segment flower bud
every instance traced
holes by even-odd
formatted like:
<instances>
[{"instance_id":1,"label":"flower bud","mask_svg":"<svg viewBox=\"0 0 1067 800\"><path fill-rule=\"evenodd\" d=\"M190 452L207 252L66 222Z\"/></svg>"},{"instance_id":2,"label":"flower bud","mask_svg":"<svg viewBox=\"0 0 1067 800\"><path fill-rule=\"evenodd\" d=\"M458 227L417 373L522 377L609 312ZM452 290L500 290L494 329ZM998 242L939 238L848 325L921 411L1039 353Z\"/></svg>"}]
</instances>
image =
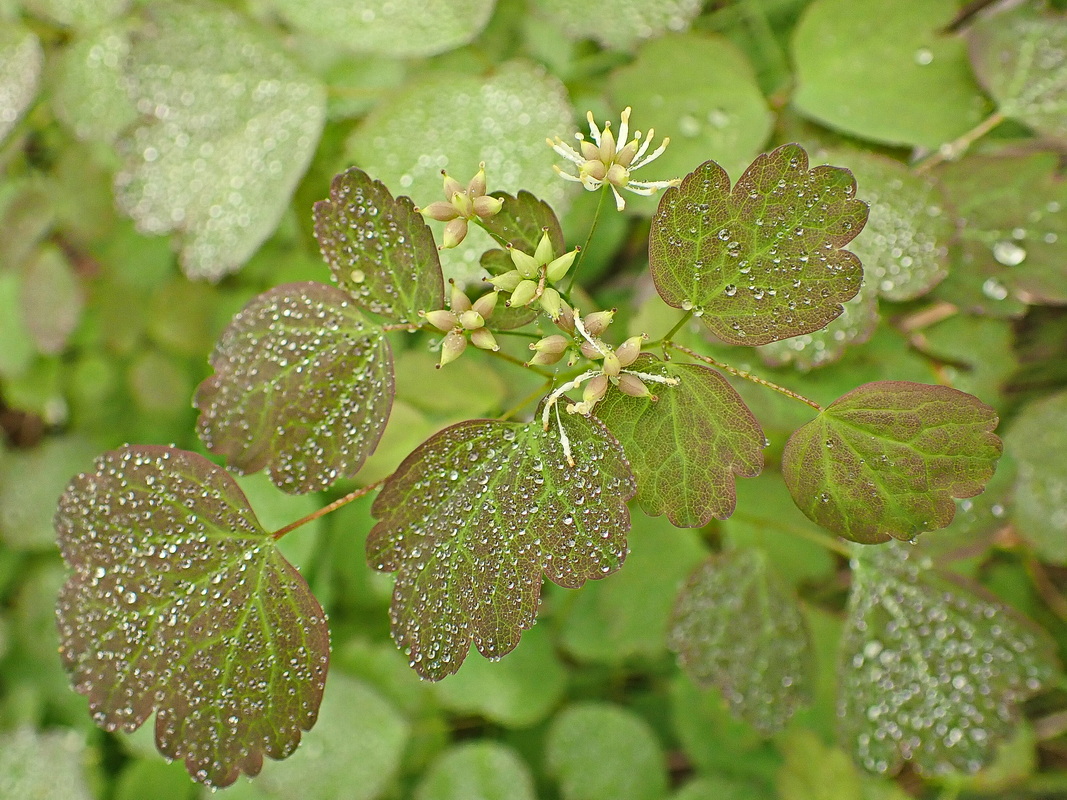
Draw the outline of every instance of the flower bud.
<instances>
[{"instance_id":1,"label":"flower bud","mask_svg":"<svg viewBox=\"0 0 1067 800\"><path fill-rule=\"evenodd\" d=\"M544 265L553 259L553 250L547 227L543 229L542 236L537 245L534 255L534 259L538 265Z\"/></svg>"},{"instance_id":2,"label":"flower bud","mask_svg":"<svg viewBox=\"0 0 1067 800\"><path fill-rule=\"evenodd\" d=\"M557 333L543 338L529 345L530 349L540 353L560 355L565 352L570 343L570 339Z\"/></svg>"},{"instance_id":3,"label":"flower bud","mask_svg":"<svg viewBox=\"0 0 1067 800\"><path fill-rule=\"evenodd\" d=\"M486 187L487 189L485 170L485 161L479 163L479 170L471 180L468 185L467 192L470 197L477 197L485 195Z\"/></svg>"},{"instance_id":4,"label":"flower bud","mask_svg":"<svg viewBox=\"0 0 1067 800\"><path fill-rule=\"evenodd\" d=\"M526 364L529 366L547 366L557 363L562 357L563 353L547 353L539 352L534 354Z\"/></svg>"},{"instance_id":5,"label":"flower bud","mask_svg":"<svg viewBox=\"0 0 1067 800\"><path fill-rule=\"evenodd\" d=\"M511 270L500 275L486 278L486 281L493 285L496 290L507 292L513 292L523 279L522 275L516 270Z\"/></svg>"},{"instance_id":6,"label":"flower bud","mask_svg":"<svg viewBox=\"0 0 1067 800\"><path fill-rule=\"evenodd\" d=\"M534 299L537 295L538 286L536 282L527 279L520 282L513 291L507 305L510 307L521 307L526 305Z\"/></svg>"},{"instance_id":7,"label":"flower bud","mask_svg":"<svg viewBox=\"0 0 1067 800\"><path fill-rule=\"evenodd\" d=\"M485 323L484 318L476 311L471 309L461 313L458 317L460 325L465 329L472 331L484 327Z\"/></svg>"},{"instance_id":8,"label":"flower bud","mask_svg":"<svg viewBox=\"0 0 1067 800\"><path fill-rule=\"evenodd\" d=\"M580 143L580 149L582 157L587 161L596 161L600 159L600 150L594 143L583 138Z\"/></svg>"},{"instance_id":9,"label":"flower bud","mask_svg":"<svg viewBox=\"0 0 1067 800\"><path fill-rule=\"evenodd\" d=\"M550 287L548 287L543 290L540 300L540 304L542 308L549 316L553 320L559 317L562 312L562 299L558 291Z\"/></svg>"},{"instance_id":10,"label":"flower bud","mask_svg":"<svg viewBox=\"0 0 1067 800\"><path fill-rule=\"evenodd\" d=\"M630 178L629 171L621 165L616 163L612 165L607 171L604 178L605 182L618 186L625 187L628 183Z\"/></svg>"},{"instance_id":11,"label":"flower bud","mask_svg":"<svg viewBox=\"0 0 1067 800\"><path fill-rule=\"evenodd\" d=\"M469 310L472 308L471 302L465 293L452 281L450 295L450 308L457 315Z\"/></svg>"},{"instance_id":12,"label":"flower bud","mask_svg":"<svg viewBox=\"0 0 1067 800\"><path fill-rule=\"evenodd\" d=\"M489 319L492 315L498 300L499 293L495 291L484 294L478 298L472 305L473 310L480 314L485 319Z\"/></svg>"},{"instance_id":13,"label":"flower bud","mask_svg":"<svg viewBox=\"0 0 1067 800\"><path fill-rule=\"evenodd\" d=\"M423 315L429 323L440 330L445 332L450 331L459 325L459 320L453 312L442 309L423 313Z\"/></svg>"},{"instance_id":14,"label":"flower bud","mask_svg":"<svg viewBox=\"0 0 1067 800\"><path fill-rule=\"evenodd\" d=\"M605 395L609 386L609 379L604 375L597 375L586 384L583 394L583 401L591 407L602 399Z\"/></svg>"},{"instance_id":15,"label":"flower bud","mask_svg":"<svg viewBox=\"0 0 1067 800\"><path fill-rule=\"evenodd\" d=\"M488 328L482 327L472 331L470 336L471 342L474 346L484 350L496 351L500 349L491 331Z\"/></svg>"},{"instance_id":16,"label":"flower bud","mask_svg":"<svg viewBox=\"0 0 1067 800\"><path fill-rule=\"evenodd\" d=\"M510 247L509 250L513 263L524 278L533 278L537 277L539 269L539 265L534 257L521 251L514 247Z\"/></svg>"},{"instance_id":17,"label":"flower bud","mask_svg":"<svg viewBox=\"0 0 1067 800\"><path fill-rule=\"evenodd\" d=\"M467 339L462 333L453 330L446 334L442 343L440 361L438 368L442 367L458 358L466 348L467 344Z\"/></svg>"},{"instance_id":18,"label":"flower bud","mask_svg":"<svg viewBox=\"0 0 1067 800\"><path fill-rule=\"evenodd\" d=\"M559 281L566 275L574 261L577 254L581 248L577 247L573 250L568 252L552 261L547 265L546 274L548 280L554 283Z\"/></svg>"},{"instance_id":19,"label":"flower bud","mask_svg":"<svg viewBox=\"0 0 1067 800\"><path fill-rule=\"evenodd\" d=\"M503 203L502 199L493 197L486 195L478 196L473 199L473 213L482 219L494 216L502 209Z\"/></svg>"},{"instance_id":20,"label":"flower bud","mask_svg":"<svg viewBox=\"0 0 1067 800\"><path fill-rule=\"evenodd\" d=\"M455 209L451 203L440 201L436 201L421 209L420 213L435 220L440 221L447 222L455 219L458 215Z\"/></svg>"},{"instance_id":21,"label":"flower bud","mask_svg":"<svg viewBox=\"0 0 1067 800\"><path fill-rule=\"evenodd\" d=\"M595 312L583 318L583 322L586 330L591 336L598 336L610 325L613 320L616 310L615 308L605 311Z\"/></svg>"},{"instance_id":22,"label":"flower bud","mask_svg":"<svg viewBox=\"0 0 1067 800\"><path fill-rule=\"evenodd\" d=\"M620 391L627 395L640 398L647 397L655 399L651 392L641 379L634 375L627 373L623 373L618 376L618 387Z\"/></svg>"},{"instance_id":23,"label":"flower bud","mask_svg":"<svg viewBox=\"0 0 1067 800\"><path fill-rule=\"evenodd\" d=\"M609 350L603 357L603 364L602 368L605 375L609 377L615 377L619 375L622 368L618 357L614 351Z\"/></svg>"},{"instance_id":24,"label":"flower bud","mask_svg":"<svg viewBox=\"0 0 1067 800\"><path fill-rule=\"evenodd\" d=\"M561 303L562 310L560 317L554 320L555 324L561 329L569 333L573 334L575 330L574 317L574 313L572 308L564 299Z\"/></svg>"},{"instance_id":25,"label":"flower bud","mask_svg":"<svg viewBox=\"0 0 1067 800\"><path fill-rule=\"evenodd\" d=\"M591 360L598 360L603 358L603 353L593 344L587 341L582 341L580 347L581 353L587 358Z\"/></svg>"},{"instance_id":26,"label":"flower bud","mask_svg":"<svg viewBox=\"0 0 1067 800\"><path fill-rule=\"evenodd\" d=\"M457 193L461 194L464 193L465 189L458 181L450 177L446 171L442 170L444 191L445 197L451 200Z\"/></svg>"},{"instance_id":27,"label":"flower bud","mask_svg":"<svg viewBox=\"0 0 1067 800\"><path fill-rule=\"evenodd\" d=\"M466 219L470 219L474 214L473 202L470 197L465 193L456 193L451 198L451 203L459 215Z\"/></svg>"},{"instance_id":28,"label":"flower bud","mask_svg":"<svg viewBox=\"0 0 1067 800\"><path fill-rule=\"evenodd\" d=\"M445 227L442 237L442 243L439 249L450 249L459 245L466 236L468 228L467 221L461 217L451 220Z\"/></svg>"},{"instance_id":29,"label":"flower bud","mask_svg":"<svg viewBox=\"0 0 1067 800\"><path fill-rule=\"evenodd\" d=\"M630 366L637 358L640 355L642 346L647 337L644 334L627 338L615 351L620 363L623 368Z\"/></svg>"},{"instance_id":30,"label":"flower bud","mask_svg":"<svg viewBox=\"0 0 1067 800\"><path fill-rule=\"evenodd\" d=\"M579 168L579 178L584 179L592 178L597 181L602 181L607 173L607 169L602 161L596 160L594 161L585 161Z\"/></svg>"},{"instance_id":31,"label":"flower bud","mask_svg":"<svg viewBox=\"0 0 1067 800\"><path fill-rule=\"evenodd\" d=\"M614 159L617 149L615 138L609 126L605 125L601 135L601 141L599 149L600 160L605 163L609 163Z\"/></svg>"}]
</instances>

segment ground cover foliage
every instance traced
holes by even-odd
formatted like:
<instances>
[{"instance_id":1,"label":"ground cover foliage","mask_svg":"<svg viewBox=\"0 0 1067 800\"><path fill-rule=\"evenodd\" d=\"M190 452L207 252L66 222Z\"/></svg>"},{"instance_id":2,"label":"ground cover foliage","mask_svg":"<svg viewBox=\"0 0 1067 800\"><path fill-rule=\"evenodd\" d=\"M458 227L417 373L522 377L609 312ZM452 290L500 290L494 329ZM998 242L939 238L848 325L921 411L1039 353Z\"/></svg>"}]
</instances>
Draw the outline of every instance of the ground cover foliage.
<instances>
[{"instance_id":1,"label":"ground cover foliage","mask_svg":"<svg viewBox=\"0 0 1067 800\"><path fill-rule=\"evenodd\" d=\"M848 0L380 2L0 0L0 796L75 798L420 798L664 799L1053 797L1067 795L1067 688L1060 669L1067 641L1067 200L1061 166L1067 128L1067 12L1060 3Z\"/></svg>"}]
</instances>

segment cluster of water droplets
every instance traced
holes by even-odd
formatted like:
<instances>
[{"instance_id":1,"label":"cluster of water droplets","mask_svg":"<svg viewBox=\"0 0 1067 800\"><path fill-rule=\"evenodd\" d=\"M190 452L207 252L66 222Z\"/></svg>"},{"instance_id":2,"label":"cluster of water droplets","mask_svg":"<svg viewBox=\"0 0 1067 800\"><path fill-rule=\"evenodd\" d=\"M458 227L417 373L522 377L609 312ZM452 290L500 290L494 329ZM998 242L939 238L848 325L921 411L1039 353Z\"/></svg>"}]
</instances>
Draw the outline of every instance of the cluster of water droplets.
<instances>
[{"instance_id":1,"label":"cluster of water droplets","mask_svg":"<svg viewBox=\"0 0 1067 800\"><path fill-rule=\"evenodd\" d=\"M1051 647L1038 630L992 599L971 593L947 577L932 572L906 544L895 543L874 547L857 547L847 623L841 651L839 712L843 741L852 747L854 756L869 770L885 773L897 769L902 759L910 759L923 773L973 772L992 760L996 744L1010 733L1019 702L1040 689L1053 675Z\"/></svg>"},{"instance_id":2,"label":"cluster of water droplets","mask_svg":"<svg viewBox=\"0 0 1067 800\"><path fill-rule=\"evenodd\" d=\"M678 653L682 668L699 686L718 686L733 712L767 735L781 728L799 705L810 698L813 665L810 638L796 599L769 569L765 555L758 550L727 551L707 561L693 574L676 602L668 645Z\"/></svg>"},{"instance_id":3,"label":"cluster of water droplets","mask_svg":"<svg viewBox=\"0 0 1067 800\"><path fill-rule=\"evenodd\" d=\"M366 324L346 293L329 285L310 282L280 286L254 298L224 329L211 360L215 373L198 388L194 403L200 412L197 431L209 451L225 456L232 467L249 474L268 466L272 481L286 492L301 493L323 489L342 477L353 477L379 440L390 413L394 387L391 353L381 330Z\"/></svg>"},{"instance_id":4,"label":"cluster of water droplets","mask_svg":"<svg viewBox=\"0 0 1067 800\"><path fill-rule=\"evenodd\" d=\"M0 33L0 143L6 137L37 94L43 62L43 53L38 36L28 31L22 31L13 26Z\"/></svg>"},{"instance_id":5,"label":"cluster of water droplets","mask_svg":"<svg viewBox=\"0 0 1067 800\"><path fill-rule=\"evenodd\" d=\"M239 267L273 230L314 151L325 117L325 90L231 12L175 5L153 8L153 23L132 49L128 74L131 94L145 122L134 129L124 142L129 158L115 180L116 200L144 232L152 234L183 231L182 264L189 276L217 279Z\"/></svg>"},{"instance_id":6,"label":"cluster of water droplets","mask_svg":"<svg viewBox=\"0 0 1067 800\"><path fill-rule=\"evenodd\" d=\"M61 594L57 612L63 658L77 691L88 696L95 721L108 730L133 731L157 710L156 742L164 756L183 759L195 779L214 785L229 785L241 771L256 774L265 754L278 759L288 754L315 719L325 677L329 650L325 616L301 577L280 555L255 518L239 488L227 474L199 455L165 447L127 447L101 455L93 472L76 477L60 501L55 521L61 550L73 572Z\"/></svg>"},{"instance_id":7,"label":"cluster of water droplets","mask_svg":"<svg viewBox=\"0 0 1067 800\"><path fill-rule=\"evenodd\" d=\"M444 429L417 449L386 484L372 508L380 520L367 540L368 560L377 570L398 571L390 615L394 638L410 657L412 667L424 677L438 679L458 670L472 642L485 657L502 657L517 644L521 631L534 623L543 574L562 586L575 587L616 570L625 558L629 516L624 502L634 493L633 479L618 446L593 419L563 414L560 423L568 435L575 465L569 466L555 425L544 431L538 421L527 425L475 420Z\"/></svg>"}]
</instances>

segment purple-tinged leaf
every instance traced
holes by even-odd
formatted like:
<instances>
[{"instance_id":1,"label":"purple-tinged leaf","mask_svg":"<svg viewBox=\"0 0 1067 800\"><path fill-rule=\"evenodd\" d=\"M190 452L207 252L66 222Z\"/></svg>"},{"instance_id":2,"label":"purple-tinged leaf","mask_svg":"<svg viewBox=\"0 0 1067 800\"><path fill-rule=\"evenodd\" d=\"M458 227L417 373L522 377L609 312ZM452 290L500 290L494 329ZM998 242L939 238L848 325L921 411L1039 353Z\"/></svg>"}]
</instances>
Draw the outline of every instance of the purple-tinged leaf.
<instances>
[{"instance_id":1,"label":"purple-tinged leaf","mask_svg":"<svg viewBox=\"0 0 1067 800\"><path fill-rule=\"evenodd\" d=\"M308 282L282 285L252 299L223 332L210 361L216 373L201 383L193 402L200 412L198 432L207 449L226 458L233 469L246 474L268 467L272 482L290 494L322 490L340 478L354 476L380 439L392 405L394 386L390 347L379 329L367 323L346 292L325 284Z\"/></svg>"},{"instance_id":2,"label":"purple-tinged leaf","mask_svg":"<svg viewBox=\"0 0 1067 800\"><path fill-rule=\"evenodd\" d=\"M855 198L856 184L849 170L822 165L809 170L807 154L798 144L788 144L756 158L731 190L729 175L717 164L709 160L664 194L652 222L649 250L651 272L660 296L672 307L695 311L717 337L732 344L758 345L818 330L842 313L842 303L858 294L862 278L860 259L842 248L862 230L867 218L867 205Z\"/></svg>"},{"instance_id":3,"label":"purple-tinged leaf","mask_svg":"<svg viewBox=\"0 0 1067 800\"><path fill-rule=\"evenodd\" d=\"M402 323L419 323L418 312L443 308L444 302L443 279L436 246L430 229L407 196L395 199L381 182L373 180L363 171L354 167L334 177L329 198L314 205L315 234L335 281L364 309Z\"/></svg>"},{"instance_id":4,"label":"purple-tinged leaf","mask_svg":"<svg viewBox=\"0 0 1067 800\"><path fill-rule=\"evenodd\" d=\"M782 472L796 505L813 521L846 538L868 544L885 542L892 538L910 540L922 532L946 527L955 515L954 499L978 495L992 475L1003 445L993 432L999 420L995 411L971 395L949 387L897 381L867 383L839 398L791 436L783 454Z\"/></svg>"},{"instance_id":5,"label":"purple-tinged leaf","mask_svg":"<svg viewBox=\"0 0 1067 800\"><path fill-rule=\"evenodd\" d=\"M625 504L636 488L621 448L597 420L561 413L545 431L539 419L527 424L480 420L464 422L441 431L412 453L386 483L371 509L379 521L368 536L367 561L377 570L398 572L391 610L393 637L421 676L436 681L458 670L472 642L485 657L502 657L517 645L522 630L534 625L543 574L562 587L575 588L616 571L625 559L629 515ZM574 466L569 466L564 441L568 441Z\"/></svg>"},{"instance_id":6,"label":"purple-tinged leaf","mask_svg":"<svg viewBox=\"0 0 1067 800\"><path fill-rule=\"evenodd\" d=\"M936 775L960 771L973 772L992 761L1000 743L1012 733L1020 702L1050 683L1057 669L1054 644L1041 629L981 589L954 575L932 571L928 560L907 544L895 542L877 547L854 547L848 615L839 658L839 701L840 739L859 764L876 773L897 772L903 760L912 760L921 774Z\"/></svg>"},{"instance_id":7,"label":"purple-tinged leaf","mask_svg":"<svg viewBox=\"0 0 1067 800\"><path fill-rule=\"evenodd\" d=\"M57 608L61 656L77 691L87 696L95 721L107 730L134 731L156 711L156 744L167 758L183 759L191 776L211 786L228 786L242 773L257 775L265 756L284 759L316 721L329 658L329 637L324 613L300 574L281 556L271 535L263 529L231 476L199 455L171 448L145 446L109 451L97 460L96 471L75 477L60 500L55 521L60 551L73 572L62 591Z\"/></svg>"},{"instance_id":8,"label":"purple-tinged leaf","mask_svg":"<svg viewBox=\"0 0 1067 800\"><path fill-rule=\"evenodd\" d=\"M497 214L484 220L484 226L497 237L529 254L533 253L541 239L544 229L548 229L549 238L555 255L560 255L566 250L563 233L559 222L552 208L544 201L539 199L529 192L522 190L514 196L501 192L494 192L492 196L500 198L504 201L502 208Z\"/></svg>"},{"instance_id":9,"label":"purple-tinged leaf","mask_svg":"<svg viewBox=\"0 0 1067 800\"><path fill-rule=\"evenodd\" d=\"M769 570L766 555L757 549L722 552L706 561L692 576L676 600L668 645L678 654L681 667L699 686L718 687L734 713L768 735L784 726L798 706L811 701L814 679L814 658L811 639L795 596L788 587Z\"/></svg>"},{"instance_id":10,"label":"purple-tinged leaf","mask_svg":"<svg viewBox=\"0 0 1067 800\"><path fill-rule=\"evenodd\" d=\"M702 527L713 518L726 519L732 514L736 503L734 476L753 477L762 471L764 438L761 428L738 394L718 372L702 365L666 363L648 354L640 356L629 369L681 381L675 386L648 383L658 400L628 396L613 387L595 412L622 444L638 484L637 499L649 515L666 514L671 523L679 527Z\"/></svg>"}]
</instances>

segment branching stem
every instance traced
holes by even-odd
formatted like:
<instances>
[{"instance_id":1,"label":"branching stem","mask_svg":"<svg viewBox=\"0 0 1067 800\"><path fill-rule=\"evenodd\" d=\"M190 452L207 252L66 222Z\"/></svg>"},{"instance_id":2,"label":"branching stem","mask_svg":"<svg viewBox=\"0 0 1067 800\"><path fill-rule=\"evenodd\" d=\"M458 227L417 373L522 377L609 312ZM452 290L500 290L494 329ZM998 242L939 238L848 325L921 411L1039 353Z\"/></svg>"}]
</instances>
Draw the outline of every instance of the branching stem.
<instances>
[{"instance_id":1,"label":"branching stem","mask_svg":"<svg viewBox=\"0 0 1067 800\"><path fill-rule=\"evenodd\" d=\"M955 160L964 154L974 142L996 127L1006 119L999 111L992 114L970 130L951 142L942 145L934 152L917 162L913 166L914 171L919 174L925 173L935 166L949 160Z\"/></svg>"},{"instance_id":2,"label":"branching stem","mask_svg":"<svg viewBox=\"0 0 1067 800\"><path fill-rule=\"evenodd\" d=\"M390 476L388 476L371 484L357 489L310 514L295 521L279 529L272 534L273 540L279 540L290 532L331 512L379 488Z\"/></svg>"},{"instance_id":3,"label":"branching stem","mask_svg":"<svg viewBox=\"0 0 1067 800\"><path fill-rule=\"evenodd\" d=\"M672 342L668 342L666 345L687 355L738 377L771 389L779 393L804 403L818 412L822 412L823 408L814 401L802 395L772 382L731 366Z\"/></svg>"}]
</instances>

